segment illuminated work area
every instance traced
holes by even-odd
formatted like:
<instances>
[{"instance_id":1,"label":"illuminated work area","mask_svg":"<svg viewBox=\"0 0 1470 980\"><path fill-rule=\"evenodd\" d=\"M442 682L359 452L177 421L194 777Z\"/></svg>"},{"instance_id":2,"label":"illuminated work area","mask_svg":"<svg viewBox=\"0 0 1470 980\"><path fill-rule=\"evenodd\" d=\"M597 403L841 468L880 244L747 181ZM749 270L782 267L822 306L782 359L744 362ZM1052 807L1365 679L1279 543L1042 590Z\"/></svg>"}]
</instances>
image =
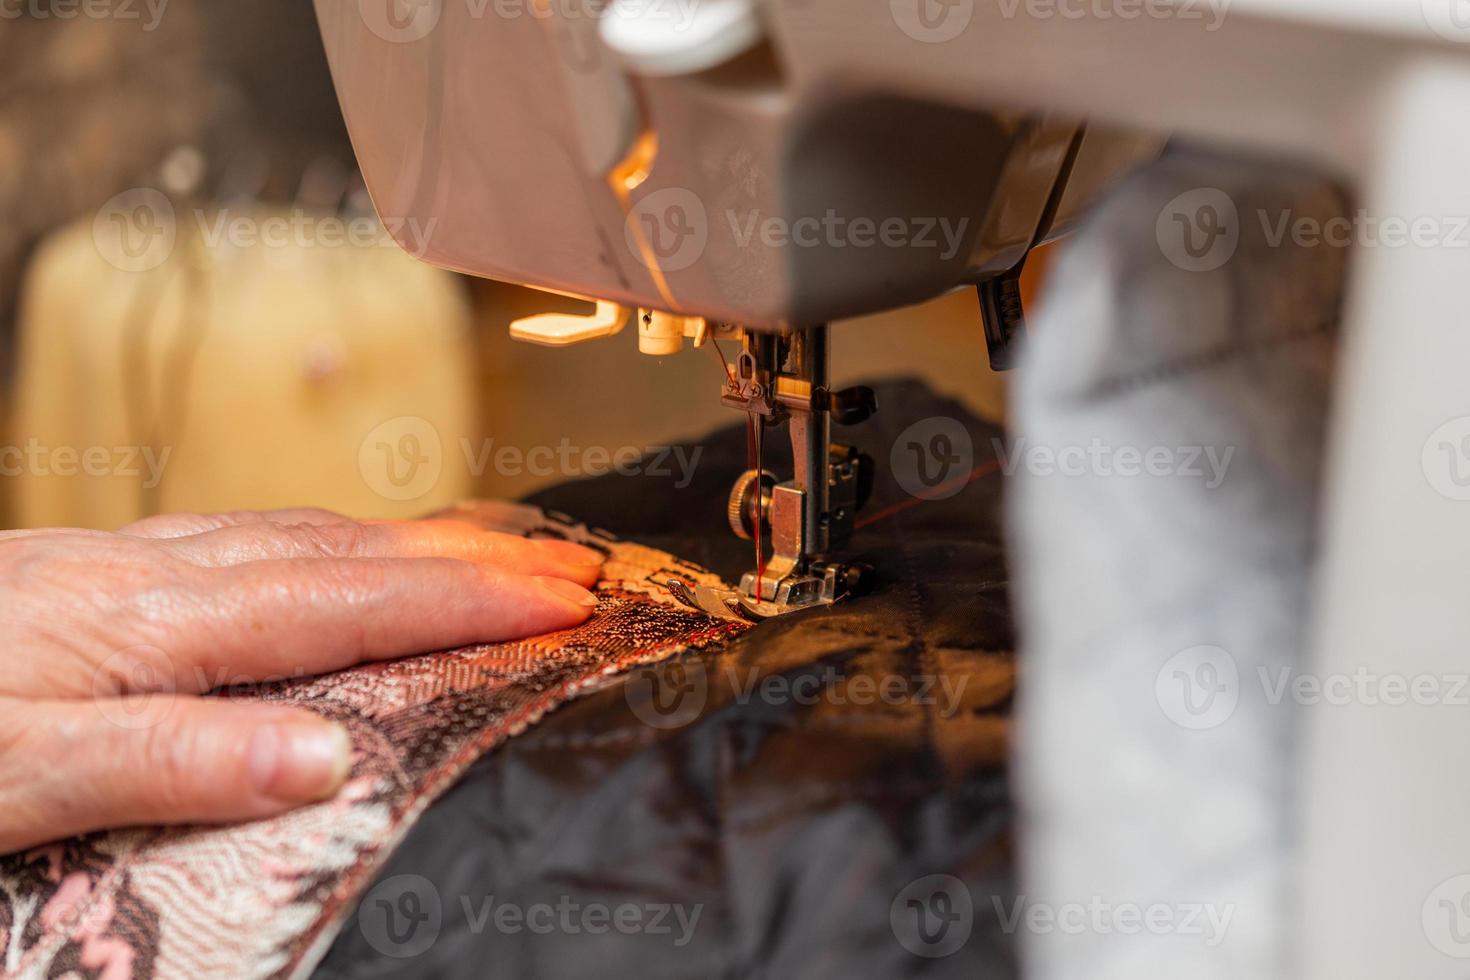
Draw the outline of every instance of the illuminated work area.
<instances>
[{"instance_id":1,"label":"illuminated work area","mask_svg":"<svg viewBox=\"0 0 1470 980\"><path fill-rule=\"evenodd\" d=\"M1466 508L1470 499L1470 292L1469 18L1459 0L315 0L28 0L0 8L0 805L0 974L14 978L673 977L1232 978L1459 977L1470 954Z\"/></svg>"}]
</instances>

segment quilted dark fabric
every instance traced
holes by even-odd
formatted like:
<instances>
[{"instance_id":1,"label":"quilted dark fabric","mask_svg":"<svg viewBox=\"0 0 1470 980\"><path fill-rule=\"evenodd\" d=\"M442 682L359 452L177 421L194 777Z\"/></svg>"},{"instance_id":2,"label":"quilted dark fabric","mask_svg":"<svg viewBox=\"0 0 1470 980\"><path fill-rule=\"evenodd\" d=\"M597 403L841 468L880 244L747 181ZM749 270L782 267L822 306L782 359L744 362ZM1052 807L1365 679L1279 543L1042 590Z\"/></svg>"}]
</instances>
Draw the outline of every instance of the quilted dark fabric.
<instances>
[{"instance_id":1,"label":"quilted dark fabric","mask_svg":"<svg viewBox=\"0 0 1470 980\"><path fill-rule=\"evenodd\" d=\"M913 382L878 385L881 412L865 426L835 433L878 459L878 482L851 551L879 570L873 593L836 607L758 625L713 653L693 653L570 704L484 758L418 822L384 868L368 903L345 926L318 971L320 977L564 978L601 977L1001 978L1016 975L1012 936L1003 928L1015 903L1005 760L1015 667L999 521L1002 478L994 462L999 431ZM746 463L744 428L737 425L706 438L692 483L680 489L672 476L613 476L556 487L530 501L699 564L733 581L752 563L749 546L724 531L725 494ZM440 914L425 948L384 948L383 909L413 909L423 897L437 903ZM917 487L907 455L930 445L951 455L960 479Z\"/></svg>"}]
</instances>

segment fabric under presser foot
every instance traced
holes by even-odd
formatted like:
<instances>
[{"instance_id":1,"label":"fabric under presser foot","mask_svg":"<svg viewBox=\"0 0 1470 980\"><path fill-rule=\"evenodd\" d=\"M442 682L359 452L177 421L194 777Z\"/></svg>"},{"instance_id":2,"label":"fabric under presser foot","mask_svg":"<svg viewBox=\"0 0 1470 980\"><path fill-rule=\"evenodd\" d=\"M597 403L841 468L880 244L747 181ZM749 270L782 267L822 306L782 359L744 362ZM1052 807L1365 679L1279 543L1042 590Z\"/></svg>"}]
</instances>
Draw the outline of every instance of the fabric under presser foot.
<instances>
[{"instance_id":1,"label":"fabric under presser foot","mask_svg":"<svg viewBox=\"0 0 1470 980\"><path fill-rule=\"evenodd\" d=\"M364 903L320 965L321 980L430 976L444 980L760 977L1004 980L1016 976L1014 914L1022 897L1012 876L1007 758L1015 668L1000 520L1004 433L917 382L875 383L881 413L842 437L880 462L872 499L845 557L875 565L874 589L867 595L755 625L727 643L629 672L624 682L570 702L535 728L484 756L417 823L382 869L369 896L393 900L416 888L441 900L434 944L399 960L382 951L380 913ZM729 486L747 467L745 427L736 424L673 450L696 464L676 474L613 475L551 487L529 501L696 562L732 582L751 567L750 544L725 531ZM596 917L617 915L633 924L603 928ZM930 452L940 434L944 459Z\"/></svg>"}]
</instances>

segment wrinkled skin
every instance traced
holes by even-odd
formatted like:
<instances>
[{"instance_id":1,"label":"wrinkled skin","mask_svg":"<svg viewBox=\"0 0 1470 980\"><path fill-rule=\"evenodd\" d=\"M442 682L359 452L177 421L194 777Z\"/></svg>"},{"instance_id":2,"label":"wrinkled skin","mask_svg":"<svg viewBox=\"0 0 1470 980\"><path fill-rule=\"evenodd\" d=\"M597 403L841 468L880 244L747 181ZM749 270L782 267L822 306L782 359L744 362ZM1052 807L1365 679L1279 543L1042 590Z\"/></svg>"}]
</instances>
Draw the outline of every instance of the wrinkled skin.
<instances>
[{"instance_id":1,"label":"wrinkled skin","mask_svg":"<svg viewBox=\"0 0 1470 980\"><path fill-rule=\"evenodd\" d=\"M358 522L321 510L154 517L112 533L74 530L0 531L0 853L94 829L150 823L213 822L258 818L331 795L346 777L351 749L342 728L302 709L196 696L223 684L249 684L331 671L357 663L476 643L512 639L572 627L589 617L602 556L572 543L521 539L450 521Z\"/></svg>"}]
</instances>

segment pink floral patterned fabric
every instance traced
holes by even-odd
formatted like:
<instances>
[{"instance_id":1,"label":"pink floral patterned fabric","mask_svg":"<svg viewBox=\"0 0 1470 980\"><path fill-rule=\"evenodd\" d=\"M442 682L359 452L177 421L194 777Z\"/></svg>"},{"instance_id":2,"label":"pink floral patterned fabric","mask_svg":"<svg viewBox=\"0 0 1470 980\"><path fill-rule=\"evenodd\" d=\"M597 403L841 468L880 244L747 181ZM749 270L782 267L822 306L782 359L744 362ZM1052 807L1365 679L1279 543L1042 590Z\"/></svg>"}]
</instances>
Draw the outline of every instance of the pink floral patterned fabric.
<instances>
[{"instance_id":1,"label":"pink floral patterned fabric","mask_svg":"<svg viewBox=\"0 0 1470 980\"><path fill-rule=\"evenodd\" d=\"M6 978L90 977L111 980L298 977L309 974L383 861L418 817L475 759L576 694L609 682L616 673L681 652L721 644L744 626L695 614L676 604L663 585L671 578L716 585L717 577L666 553L615 540L563 517L516 505L475 503L443 515L529 536L565 538L595 547L609 555L595 616L579 628L519 642L479 646L355 668L328 676L286 681L261 691L219 693L299 704L347 724L356 749L351 778L335 799L274 818L230 827L144 828L88 835L0 859L0 965Z\"/></svg>"}]
</instances>

